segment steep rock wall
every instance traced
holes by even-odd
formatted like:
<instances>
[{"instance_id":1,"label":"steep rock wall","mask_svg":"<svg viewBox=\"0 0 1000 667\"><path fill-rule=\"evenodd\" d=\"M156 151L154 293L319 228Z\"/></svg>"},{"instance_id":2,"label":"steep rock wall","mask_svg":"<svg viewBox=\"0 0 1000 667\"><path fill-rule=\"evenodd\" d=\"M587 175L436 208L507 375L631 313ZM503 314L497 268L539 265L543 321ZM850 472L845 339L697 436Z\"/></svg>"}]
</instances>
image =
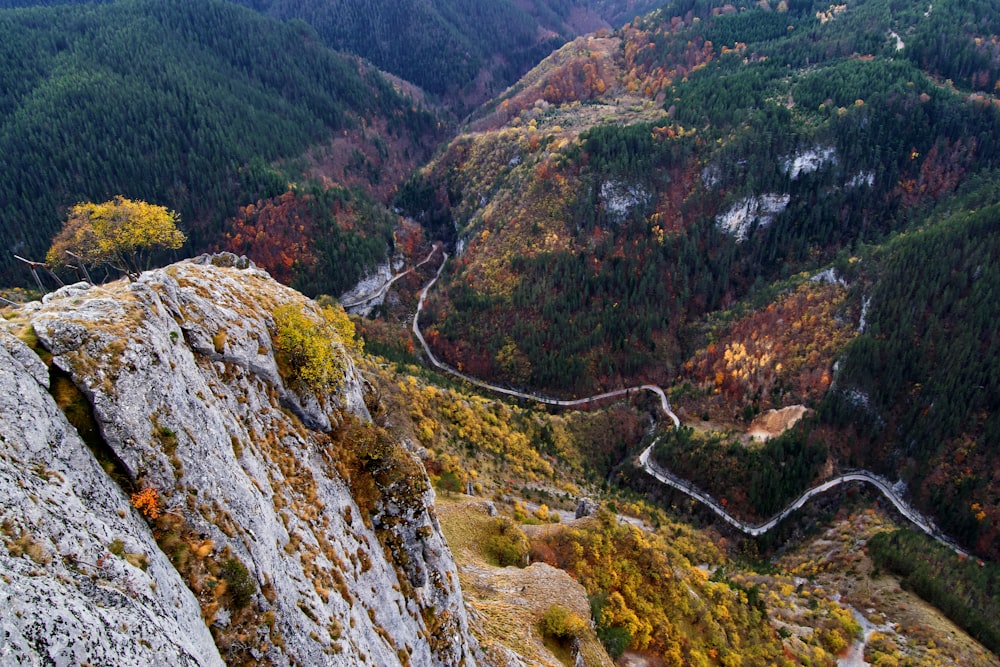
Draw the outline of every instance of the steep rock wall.
<instances>
[{"instance_id":1,"label":"steep rock wall","mask_svg":"<svg viewBox=\"0 0 1000 667\"><path fill-rule=\"evenodd\" d=\"M148 528L124 494L99 465L48 393L49 370L24 343L0 330L0 540L0 615L0 664L50 664L72 666L88 663L143 667L154 665L216 666L224 664L200 615L199 605L169 561L159 550Z\"/></svg>"},{"instance_id":2,"label":"steep rock wall","mask_svg":"<svg viewBox=\"0 0 1000 667\"><path fill-rule=\"evenodd\" d=\"M327 396L286 387L272 344L273 310L290 302L311 313L316 305L250 265L216 255L145 273L138 282L96 287L77 285L59 290L27 313L41 342L53 355L52 364L68 373L91 403L103 437L136 487L157 489L164 515L152 521L160 538L167 537L213 631L222 656L232 664L276 664L475 665L477 649L469 631L455 567L432 511L433 495L423 470L404 450L373 437L365 404L364 383L344 354L345 376L339 390ZM228 567L230 595L220 594L219 561Z\"/></svg>"}]
</instances>

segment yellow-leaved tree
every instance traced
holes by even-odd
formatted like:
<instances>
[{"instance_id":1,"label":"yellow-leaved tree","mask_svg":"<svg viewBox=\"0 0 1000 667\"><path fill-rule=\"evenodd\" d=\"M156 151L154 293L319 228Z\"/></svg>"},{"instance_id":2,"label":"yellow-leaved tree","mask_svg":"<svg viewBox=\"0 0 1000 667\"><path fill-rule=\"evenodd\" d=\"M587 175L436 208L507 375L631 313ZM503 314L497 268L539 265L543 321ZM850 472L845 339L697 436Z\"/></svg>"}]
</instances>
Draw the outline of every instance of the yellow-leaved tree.
<instances>
[{"instance_id":1,"label":"yellow-leaved tree","mask_svg":"<svg viewBox=\"0 0 1000 667\"><path fill-rule=\"evenodd\" d=\"M65 266L71 259L94 266L105 264L125 273L131 281L135 281L144 269L149 268L150 252L162 249L177 249L185 242L185 235L177 228L178 214L164 207L141 201L134 201L119 195L104 203L80 203L72 207L63 228L56 236L46 256L46 263L55 268Z\"/></svg>"}]
</instances>

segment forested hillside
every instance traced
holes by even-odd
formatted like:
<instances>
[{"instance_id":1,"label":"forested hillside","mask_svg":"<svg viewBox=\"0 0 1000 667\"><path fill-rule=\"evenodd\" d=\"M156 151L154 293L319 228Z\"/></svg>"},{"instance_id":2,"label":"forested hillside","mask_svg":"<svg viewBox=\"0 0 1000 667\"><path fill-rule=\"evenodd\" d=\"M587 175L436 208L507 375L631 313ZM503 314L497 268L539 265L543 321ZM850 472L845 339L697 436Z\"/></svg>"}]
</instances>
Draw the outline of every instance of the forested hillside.
<instances>
[{"instance_id":1,"label":"forested hillside","mask_svg":"<svg viewBox=\"0 0 1000 667\"><path fill-rule=\"evenodd\" d=\"M438 0L429 3L418 0L308 0L292 3L275 0L235 0L280 20L303 20L315 29L326 44L336 49L360 55L382 69L402 77L433 94L462 115L501 92L554 49L576 36L602 28L616 27L654 8L659 2L628 0Z\"/></svg>"},{"instance_id":2,"label":"forested hillside","mask_svg":"<svg viewBox=\"0 0 1000 667\"><path fill-rule=\"evenodd\" d=\"M598 29L617 26L653 8L658 2L627 0L495 0L487 3L474 0L437 0L428 3L417 0L370 0L362 3L350 0L309 0L292 3L273 0L233 0L267 16L286 22L304 22L313 28L323 43L337 50L355 54L437 96L440 101L462 115L502 91L554 49L578 35ZM0 8L69 4L78 4L78 0L0 0Z\"/></svg>"},{"instance_id":3,"label":"forested hillside","mask_svg":"<svg viewBox=\"0 0 1000 667\"><path fill-rule=\"evenodd\" d=\"M909 479L920 500L940 517L944 530L995 559L1000 555L1000 482L996 443L1000 441L1000 331L997 326L1000 303L997 287L1000 282L1000 206L996 205L998 190L995 185L975 196L953 202L959 213L940 212L941 220L893 239L877 250L867 263L873 267L867 278L865 330L846 350L836 386L823 404L825 418L858 434L844 454L852 464L898 470Z\"/></svg>"},{"instance_id":4,"label":"forested hillside","mask_svg":"<svg viewBox=\"0 0 1000 667\"><path fill-rule=\"evenodd\" d=\"M101 201L116 193L160 203L178 211L195 250L216 245L226 218L235 214L238 207L280 195L306 172L323 182L331 178L375 193L391 171L420 158L439 131L434 117L400 94L377 72L322 46L314 32L302 24L281 24L235 5L211 0L180 4L125 0L115 4L0 10L0 242L6 249L40 260L68 207L82 200ZM5 282L27 279L8 253L0 257L0 274ZM328 146L297 163L287 162L315 145ZM351 220L356 234L367 235L364 219ZM360 274L356 271L339 281L348 284ZM384 259L387 248L383 239L377 256ZM371 233L384 238L381 221ZM323 292L343 286L326 284Z\"/></svg>"},{"instance_id":5,"label":"forested hillside","mask_svg":"<svg viewBox=\"0 0 1000 667\"><path fill-rule=\"evenodd\" d=\"M474 116L473 127L402 189L396 202L460 250L428 305L426 333L437 354L472 374L559 395L582 395L645 381L672 384L679 409L710 427L744 429L760 411L799 403L822 409L794 447L808 461L777 488L717 476L718 464L705 474L753 502L749 513L767 514L830 466L868 466L923 486L921 501L962 542L997 557L993 514L1000 508L988 445L999 399L987 380L998 357L993 326L1000 312L988 275L998 253L991 247L1000 134L995 2L920 4L862 0L834 6L816 2L747 3L677 2L631 23L610 36L580 39L567 45ZM776 457L765 451L747 458L761 481L788 456L779 442ZM866 436L875 423L872 448L845 434L851 427ZM722 435L715 446L722 456L731 439Z\"/></svg>"},{"instance_id":6,"label":"forested hillside","mask_svg":"<svg viewBox=\"0 0 1000 667\"><path fill-rule=\"evenodd\" d=\"M474 0L449 0L430 3L413 0L377 0L363 3L350 0L313 0L291 3L268 0L238 0L244 4L281 20L300 19L310 24L327 44L337 49L360 55L378 66L449 100L479 103L498 93L572 34L565 23L571 1L532 0L526 8L512 0L481 2Z\"/></svg>"}]
</instances>

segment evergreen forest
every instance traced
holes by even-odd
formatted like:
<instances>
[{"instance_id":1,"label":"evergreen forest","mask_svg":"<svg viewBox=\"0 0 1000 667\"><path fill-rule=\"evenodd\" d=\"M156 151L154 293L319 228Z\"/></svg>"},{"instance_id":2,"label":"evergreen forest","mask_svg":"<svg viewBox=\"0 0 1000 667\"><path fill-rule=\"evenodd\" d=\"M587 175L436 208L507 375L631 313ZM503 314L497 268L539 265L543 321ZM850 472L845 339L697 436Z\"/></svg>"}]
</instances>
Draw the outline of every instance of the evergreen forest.
<instances>
[{"instance_id":1,"label":"evergreen forest","mask_svg":"<svg viewBox=\"0 0 1000 667\"><path fill-rule=\"evenodd\" d=\"M163 204L179 212L193 251L215 247L226 221L241 206L280 195L303 174L287 162L338 131L344 133L373 122L384 126L384 144L398 138L420 153L420 137L437 133L435 117L399 94L378 72L323 46L310 28L301 23L279 24L249 10L224 2L164 3L129 0L108 4L32 8L0 11L0 129L0 241L5 248L30 259L41 259L68 208L81 201L101 201L117 193ZM0 258L0 273L6 281L24 282L29 277L8 252Z\"/></svg>"}]
</instances>

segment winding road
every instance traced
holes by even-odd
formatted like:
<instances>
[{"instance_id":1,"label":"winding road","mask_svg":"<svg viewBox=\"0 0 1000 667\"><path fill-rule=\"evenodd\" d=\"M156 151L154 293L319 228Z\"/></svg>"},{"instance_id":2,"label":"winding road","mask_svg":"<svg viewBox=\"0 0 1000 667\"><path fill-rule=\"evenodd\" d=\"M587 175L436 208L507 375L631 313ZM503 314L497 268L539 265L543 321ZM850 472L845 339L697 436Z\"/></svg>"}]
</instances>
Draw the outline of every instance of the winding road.
<instances>
[{"instance_id":1,"label":"winding road","mask_svg":"<svg viewBox=\"0 0 1000 667\"><path fill-rule=\"evenodd\" d=\"M640 453L638 461L644 471L662 483L678 490L707 506L728 524L751 536L760 536L769 531L815 496L842 484L857 481L872 485L886 497L906 519L931 537L962 555L968 555L936 527L933 522L913 508L893 490L893 486L887 479L865 470L850 471L832 478L807 490L777 514L761 524L749 524L729 514L720 502L688 481L674 475L650 458L651 452L659 440L657 439ZM636 391L651 391L659 397L662 410L671 420L676 428L681 428L680 420L672 410L668 399L661 387L654 385L641 385L603 393L575 400L564 400L549 398L528 392L498 386L470 376L442 362L434 355L420 330L419 320L428 292L438 280L445 267L449 255L445 252L440 266L435 275L421 290L411 329L419 341L432 366L473 385L493 392L550 405L570 407L587 405L603 400L627 395ZM426 263L438 248L436 247L421 264Z\"/></svg>"},{"instance_id":2,"label":"winding road","mask_svg":"<svg viewBox=\"0 0 1000 667\"><path fill-rule=\"evenodd\" d=\"M655 441L638 456L639 463L645 471L662 483L679 490L710 508L714 512L725 521L748 535L759 536L771 530L784 519L804 505L808 500L841 484L856 481L871 484L887 498L903 516L931 537L962 555L968 555L938 529L931 520L921 514L895 493L890 482L884 478L865 470L850 471L832 478L807 490L778 513L765 522L758 524L749 524L740 520L728 513L716 499L696 487L690 482L674 475L655 462L650 460L651 451L659 441Z\"/></svg>"},{"instance_id":3,"label":"winding road","mask_svg":"<svg viewBox=\"0 0 1000 667\"><path fill-rule=\"evenodd\" d=\"M419 318L428 292L441 275L448 259L448 254L444 253L443 261L436 274L421 291L415 316L412 325L412 331L419 341L430 362L433 366L476 386L493 392L529 400L549 405L569 407L588 405L603 400L627 395L635 391L643 390L653 392L659 397L662 409L673 422L676 427L680 427L680 420L672 411L667 396L658 385L642 385L603 393L579 399L565 400L549 398L531 393L494 385L470 376L437 359L431 350L419 328Z\"/></svg>"},{"instance_id":4,"label":"winding road","mask_svg":"<svg viewBox=\"0 0 1000 667\"><path fill-rule=\"evenodd\" d=\"M419 268L430 260L440 247L436 242L425 259L406 270L396 274L377 291L365 297L349 303L341 302L341 306L346 310L352 308L365 304L385 295L393 284L398 280Z\"/></svg>"}]
</instances>

